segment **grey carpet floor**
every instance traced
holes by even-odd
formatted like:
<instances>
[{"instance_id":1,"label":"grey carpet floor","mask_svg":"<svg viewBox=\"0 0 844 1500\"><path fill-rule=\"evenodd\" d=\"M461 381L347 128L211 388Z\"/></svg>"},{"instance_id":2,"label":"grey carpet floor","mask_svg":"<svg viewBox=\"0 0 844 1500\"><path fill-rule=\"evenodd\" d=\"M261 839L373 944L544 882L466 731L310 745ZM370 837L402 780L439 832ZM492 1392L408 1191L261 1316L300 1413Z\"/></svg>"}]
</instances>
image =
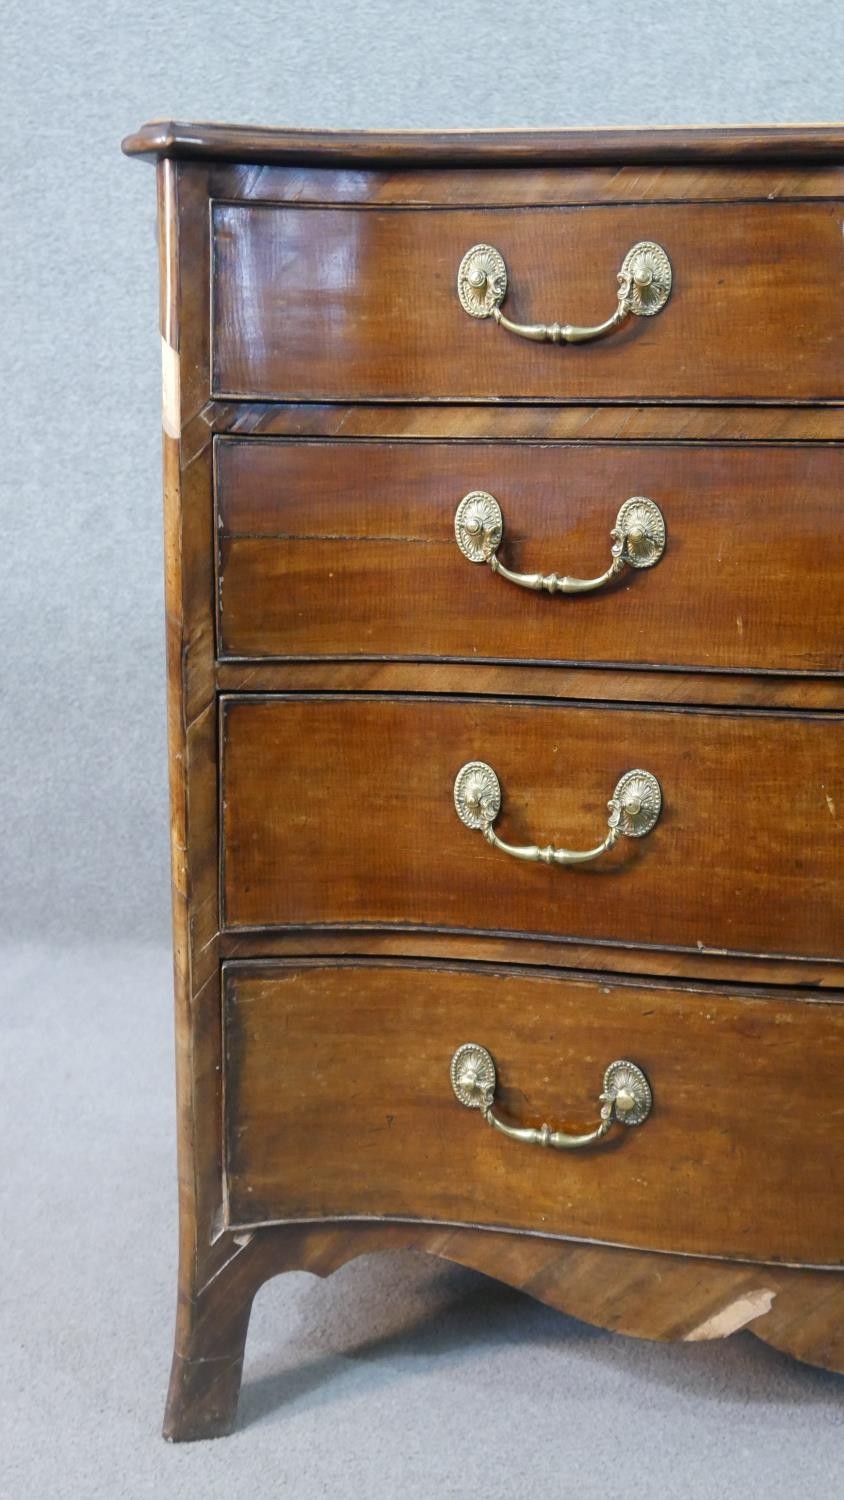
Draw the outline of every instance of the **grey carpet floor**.
<instances>
[{"instance_id":1,"label":"grey carpet floor","mask_svg":"<svg viewBox=\"0 0 844 1500\"><path fill-rule=\"evenodd\" d=\"M2 1023L3 1358L0 1367L0 1495L11 1500L76 1497L259 1500L267 1496L424 1499L473 1496L587 1500L644 1495L672 1500L835 1500L844 1493L844 1380L788 1361L745 1333L719 1345L664 1347L611 1336L561 1316L475 1274L407 1253L361 1259L323 1282L301 1273L278 1278L259 1293L252 1319L238 1429L223 1441L171 1447L158 1437L172 1332L176 1240L169 954L152 948L60 951L17 947L4 953Z\"/></svg>"}]
</instances>

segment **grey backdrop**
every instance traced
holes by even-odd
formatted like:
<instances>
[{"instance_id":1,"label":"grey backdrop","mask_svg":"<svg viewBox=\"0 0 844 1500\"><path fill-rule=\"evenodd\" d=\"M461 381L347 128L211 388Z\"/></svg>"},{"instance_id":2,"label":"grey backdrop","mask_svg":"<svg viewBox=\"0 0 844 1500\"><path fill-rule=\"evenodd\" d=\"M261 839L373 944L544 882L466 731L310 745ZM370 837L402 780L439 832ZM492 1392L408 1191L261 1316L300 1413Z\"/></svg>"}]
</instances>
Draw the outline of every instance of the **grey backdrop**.
<instances>
[{"instance_id":1,"label":"grey backdrop","mask_svg":"<svg viewBox=\"0 0 844 1500\"><path fill-rule=\"evenodd\" d=\"M699 5L602 0L312 0L308 3L95 0L6 0L0 45L4 190L2 200L4 458L0 468L5 526L0 556L3 633L0 757L5 783L0 909L10 935L167 937L168 916L154 180L150 167L121 158L118 141L145 119L164 116L248 122L377 127L825 121L842 117L844 10L839 0L706 0Z\"/></svg>"},{"instance_id":2,"label":"grey backdrop","mask_svg":"<svg viewBox=\"0 0 844 1500\"><path fill-rule=\"evenodd\" d=\"M428 1500L473 1495L588 1500L646 1490L656 1500L829 1500L844 1473L840 1379L787 1360L743 1333L722 1345L652 1346L589 1329L463 1270L407 1255L353 1262L324 1285L302 1274L279 1277L259 1294L252 1318L238 1431L224 1442L167 1449L158 1436L172 1337L176 1242L160 522L159 380L153 171L119 156L119 138L152 115L339 126L728 122L841 118L842 0L703 0L699 6L549 0L376 0L282 5L253 0L216 7L198 0L5 0L0 17L3 327L2 679L0 761L5 776L0 899L8 940L0 956L0 1222L4 1223L0 1319L0 1495L78 1500L261 1500L265 1497Z\"/></svg>"}]
</instances>

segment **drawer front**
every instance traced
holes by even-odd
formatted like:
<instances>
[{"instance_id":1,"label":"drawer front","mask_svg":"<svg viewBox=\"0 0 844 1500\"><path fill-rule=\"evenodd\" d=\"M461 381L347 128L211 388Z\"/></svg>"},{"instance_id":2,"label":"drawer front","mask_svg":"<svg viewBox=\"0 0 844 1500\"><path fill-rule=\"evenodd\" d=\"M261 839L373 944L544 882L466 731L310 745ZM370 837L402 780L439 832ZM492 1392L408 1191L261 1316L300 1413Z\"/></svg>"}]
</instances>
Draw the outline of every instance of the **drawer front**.
<instances>
[{"instance_id":1,"label":"drawer front","mask_svg":"<svg viewBox=\"0 0 844 1500\"><path fill-rule=\"evenodd\" d=\"M841 203L816 201L509 209L323 208L216 202L212 207L212 386L219 396L316 400L335 399L598 401L826 401L844 398ZM601 324L617 308L618 270L629 249L641 240L659 242L672 264L673 284L668 302L656 316L633 317L601 342L560 347L525 340L486 320L468 316L457 297L457 270L466 251L479 242L493 245L506 261L508 289L501 311L519 323Z\"/></svg>"},{"instance_id":2,"label":"drawer front","mask_svg":"<svg viewBox=\"0 0 844 1500\"><path fill-rule=\"evenodd\" d=\"M395 441L222 438L214 450L219 554L218 635L221 656L246 658L359 657L656 665L727 670L840 672L844 666L844 529L841 524L844 447L806 446ZM486 491L498 500L504 520L498 557L512 571L596 578L611 565L612 532L620 507L632 496L645 495L658 505L667 529L665 552L652 567L631 566L594 592L564 597L526 590L467 560L455 540L455 513L464 494Z\"/></svg>"},{"instance_id":3,"label":"drawer front","mask_svg":"<svg viewBox=\"0 0 844 1500\"><path fill-rule=\"evenodd\" d=\"M273 1220L374 1216L508 1227L674 1252L835 1265L844 1261L840 1083L844 1014L841 1003L747 997L535 974L379 965L364 961L352 965L228 966L225 987L225 1136L229 1222L241 1226ZM451 1055L465 1042L480 1043L493 1055L497 1077L494 1109L507 1124L586 1132L596 1125L604 1070L617 1059L632 1060L644 1070L654 1094L651 1115L635 1128L618 1125L595 1147L560 1152L505 1138L457 1101L450 1080Z\"/></svg>"},{"instance_id":4,"label":"drawer front","mask_svg":"<svg viewBox=\"0 0 844 1500\"><path fill-rule=\"evenodd\" d=\"M363 924L533 934L685 949L830 958L841 955L844 875L840 818L844 802L844 721L828 716L644 709L445 698L283 695L222 700L223 919L228 928ZM607 804L622 773L641 767L662 785L663 808L658 823L646 837L625 837L593 863L563 869L509 858L459 821L453 798L454 779L465 762L485 761L498 775L504 798L494 831L512 845L560 845L589 851L607 834Z\"/></svg>"}]
</instances>

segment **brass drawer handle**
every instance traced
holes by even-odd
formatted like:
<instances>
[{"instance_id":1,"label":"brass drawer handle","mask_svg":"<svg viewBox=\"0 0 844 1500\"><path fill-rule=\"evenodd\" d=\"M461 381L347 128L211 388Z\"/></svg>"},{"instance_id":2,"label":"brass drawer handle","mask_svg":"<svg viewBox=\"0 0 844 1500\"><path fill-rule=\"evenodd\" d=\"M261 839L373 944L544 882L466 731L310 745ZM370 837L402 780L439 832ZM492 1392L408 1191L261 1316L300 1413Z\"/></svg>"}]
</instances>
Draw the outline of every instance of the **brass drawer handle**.
<instances>
[{"instance_id":1,"label":"brass drawer handle","mask_svg":"<svg viewBox=\"0 0 844 1500\"><path fill-rule=\"evenodd\" d=\"M625 256L618 274L617 306L611 317L601 324L590 326L551 324L519 324L508 319L499 309L507 294L508 274L504 260L498 249L486 244L477 244L467 251L460 263L457 279L458 296L464 311L473 317L483 319L492 317L498 325L526 339L558 343L578 343L603 338L622 326L630 316L652 316L660 312L669 299L672 285L672 269L667 254L661 246L651 241L642 241L634 245Z\"/></svg>"},{"instance_id":2,"label":"brass drawer handle","mask_svg":"<svg viewBox=\"0 0 844 1500\"><path fill-rule=\"evenodd\" d=\"M488 844L513 857L525 861L564 865L580 864L594 860L612 848L620 836L643 837L654 828L661 812L661 790L658 780L649 772L639 769L630 770L619 779L608 805L608 833L600 844L588 851L576 851L550 846L541 847L534 845L512 846L500 839L492 828L501 806L501 787L496 773L486 762L472 761L464 765L457 774L454 784L454 804L458 816L468 828L481 831Z\"/></svg>"},{"instance_id":3,"label":"brass drawer handle","mask_svg":"<svg viewBox=\"0 0 844 1500\"><path fill-rule=\"evenodd\" d=\"M602 1140L609 1132L614 1122L629 1126L641 1125L649 1116L653 1101L652 1090L645 1074L637 1065L626 1060L616 1060L605 1070L600 1098L600 1123L590 1131L579 1134L553 1130L546 1124L538 1128L510 1125L493 1111L497 1081L495 1065L489 1050L479 1044L467 1043L458 1047L451 1060L450 1073L453 1090L460 1103L469 1109L479 1109L487 1124L514 1140L558 1150L571 1150L587 1147Z\"/></svg>"},{"instance_id":4,"label":"brass drawer handle","mask_svg":"<svg viewBox=\"0 0 844 1500\"><path fill-rule=\"evenodd\" d=\"M661 559L665 548L666 530L664 519L657 505L647 497L637 496L626 500L620 508L612 531L611 564L605 572L591 580L550 573L523 573L512 571L503 564L496 553L503 536L503 518L499 502L489 492L473 491L463 497L456 510L454 524L457 544L464 556L473 563L487 563L493 572L525 589L550 593L581 594L599 589L621 573L626 565L640 570L652 567Z\"/></svg>"}]
</instances>

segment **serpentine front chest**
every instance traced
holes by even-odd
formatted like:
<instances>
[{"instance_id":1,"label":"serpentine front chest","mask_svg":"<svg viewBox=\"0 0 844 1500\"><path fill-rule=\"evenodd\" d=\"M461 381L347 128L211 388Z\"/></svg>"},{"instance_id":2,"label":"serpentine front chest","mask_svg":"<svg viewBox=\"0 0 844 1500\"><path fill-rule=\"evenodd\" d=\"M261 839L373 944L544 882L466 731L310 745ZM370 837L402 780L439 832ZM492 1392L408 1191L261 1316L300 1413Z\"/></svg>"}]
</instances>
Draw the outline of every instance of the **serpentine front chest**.
<instances>
[{"instance_id":1,"label":"serpentine front chest","mask_svg":"<svg viewBox=\"0 0 844 1500\"><path fill-rule=\"evenodd\" d=\"M407 1245L479 1268L599 1325L648 1338L713 1339L742 1327L806 1361L844 1371L843 965L844 593L844 131L839 129L363 135L173 125L146 125L124 148L157 161L160 208L168 628L182 1239L176 1344L165 1431L175 1440L223 1433L234 1421L251 1298L265 1278L298 1266L324 1273L363 1251Z\"/></svg>"}]
</instances>

